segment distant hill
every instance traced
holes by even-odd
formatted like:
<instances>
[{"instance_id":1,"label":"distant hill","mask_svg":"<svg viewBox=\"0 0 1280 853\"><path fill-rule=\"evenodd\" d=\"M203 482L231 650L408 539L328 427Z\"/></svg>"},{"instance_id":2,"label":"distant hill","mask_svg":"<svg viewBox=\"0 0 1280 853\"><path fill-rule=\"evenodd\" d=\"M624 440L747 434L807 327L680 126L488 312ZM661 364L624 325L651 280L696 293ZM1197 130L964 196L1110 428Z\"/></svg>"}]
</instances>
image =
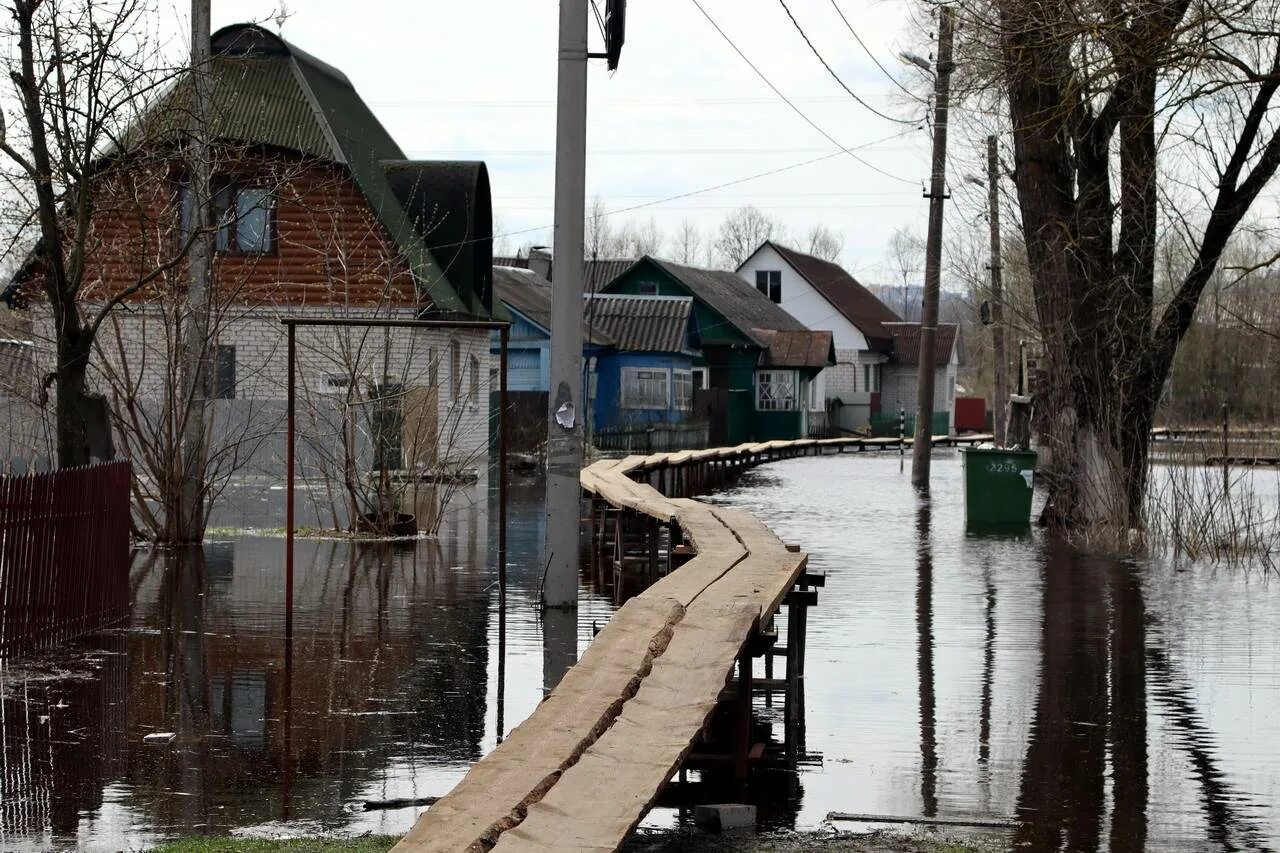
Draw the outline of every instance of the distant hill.
<instances>
[{"instance_id":1,"label":"distant hill","mask_svg":"<svg viewBox=\"0 0 1280 853\"><path fill-rule=\"evenodd\" d=\"M882 302L908 322L919 322L920 318L923 290L922 286L912 285L905 287L898 285L872 284L865 286ZM940 295L939 308L939 318L941 322L959 323L963 325L973 319L973 309L968 304L964 295L953 291L943 290Z\"/></svg>"}]
</instances>

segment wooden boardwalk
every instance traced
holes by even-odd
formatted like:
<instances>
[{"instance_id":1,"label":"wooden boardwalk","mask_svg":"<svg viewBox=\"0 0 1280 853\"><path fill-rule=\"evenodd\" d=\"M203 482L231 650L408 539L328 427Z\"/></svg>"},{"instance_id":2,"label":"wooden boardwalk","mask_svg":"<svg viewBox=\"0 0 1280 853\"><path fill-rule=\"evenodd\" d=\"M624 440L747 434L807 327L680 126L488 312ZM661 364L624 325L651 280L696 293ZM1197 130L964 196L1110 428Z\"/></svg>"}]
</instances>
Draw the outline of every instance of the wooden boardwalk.
<instances>
[{"instance_id":1,"label":"wooden boardwalk","mask_svg":"<svg viewBox=\"0 0 1280 853\"><path fill-rule=\"evenodd\" d=\"M749 513L705 505L690 498L713 489L743 468L782 458L898 447L899 439L848 439L777 441L600 461L581 471L581 483L591 505L593 562L610 568L616 594L638 575L644 590L627 599L534 713L467 773L461 782L421 816L394 851L615 851L652 805L665 785L699 745L719 707L731 719L728 754L703 756L731 767L735 777L745 779L749 762L761 757L751 741L752 658L763 655L770 675L774 655L785 657L787 696L797 696L803 674L804 615L823 580L806 572L807 555L782 541ZM772 620L785 603L788 614L785 652L769 648L777 639ZM981 443L991 436L935 438L936 444ZM788 729L796 721L788 700Z\"/></svg>"}]
</instances>

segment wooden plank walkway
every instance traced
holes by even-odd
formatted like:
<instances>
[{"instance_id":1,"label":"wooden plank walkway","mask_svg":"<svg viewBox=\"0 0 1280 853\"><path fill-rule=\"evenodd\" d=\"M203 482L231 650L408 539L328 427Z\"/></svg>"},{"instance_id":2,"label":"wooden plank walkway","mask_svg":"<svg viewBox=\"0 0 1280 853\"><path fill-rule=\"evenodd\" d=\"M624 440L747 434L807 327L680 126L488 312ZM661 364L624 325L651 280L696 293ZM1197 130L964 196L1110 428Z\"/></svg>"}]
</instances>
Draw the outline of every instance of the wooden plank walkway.
<instances>
[{"instance_id":1,"label":"wooden plank walkway","mask_svg":"<svg viewBox=\"0 0 1280 853\"><path fill-rule=\"evenodd\" d=\"M598 461L581 472L582 489L594 500L668 526L696 552L690 560L626 602L600 631L581 658L527 720L514 729L498 747L474 765L458 785L423 814L394 850L401 852L615 850L645 814L704 731L744 654L749 698L749 641L777 612L792 589L805 577L807 555L786 545L754 516L741 511L711 507L682 496L706 492L740 469L774 459L900 446L902 440L851 437L825 440L774 441ZM935 437L935 444L976 444L991 440L990 435Z\"/></svg>"}]
</instances>

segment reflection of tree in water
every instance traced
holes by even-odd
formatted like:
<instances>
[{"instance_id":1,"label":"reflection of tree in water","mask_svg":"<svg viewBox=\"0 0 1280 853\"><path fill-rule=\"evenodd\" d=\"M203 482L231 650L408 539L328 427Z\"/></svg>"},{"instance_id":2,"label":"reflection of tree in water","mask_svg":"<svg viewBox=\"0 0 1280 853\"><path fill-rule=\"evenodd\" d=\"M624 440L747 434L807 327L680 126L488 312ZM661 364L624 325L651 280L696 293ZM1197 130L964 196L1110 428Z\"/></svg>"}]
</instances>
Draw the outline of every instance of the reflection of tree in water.
<instances>
[{"instance_id":1,"label":"reflection of tree in water","mask_svg":"<svg viewBox=\"0 0 1280 853\"><path fill-rule=\"evenodd\" d=\"M405 547L328 542L306 543L312 559L299 559L291 680L286 684L278 564L262 561L257 542L238 542L236 550L195 555L166 566L149 599L138 602L139 621L162 629L129 636L129 777L136 786L135 805L145 805L158 827L206 825L213 829L271 821L283 814L333 827L344 821L340 804L362 796L392 762L406 766L468 763L479 758L485 715L488 601L484 578L447 561L431 541ZM142 735L161 729L180 733L171 748L141 747Z\"/></svg>"},{"instance_id":2,"label":"reflection of tree in water","mask_svg":"<svg viewBox=\"0 0 1280 853\"><path fill-rule=\"evenodd\" d=\"M1140 679L1143 642L1140 592L1119 597L1108 614L1108 566L1105 561L1078 554L1063 543L1049 543L1044 571L1040 683L1030 742L1027 749L1017 809L1023 823L1015 833L1015 845L1036 850L1096 850L1100 847L1104 806L1104 781L1108 735L1137 736L1142 748L1123 747L1127 760L1115 763L1116 814L1113 819L1112 850L1142 849L1142 844L1118 843L1118 833L1129 832L1137 839L1145 838L1145 706L1119 705L1141 697L1143 691L1131 684L1108 697L1108 659L1115 665L1120 683L1133 674L1130 658L1137 658ZM1108 655L1108 639L1113 619L1116 626L1114 659ZM1109 732L1109 704L1114 697L1117 728ZM1126 814L1118 813L1123 800Z\"/></svg>"}]
</instances>

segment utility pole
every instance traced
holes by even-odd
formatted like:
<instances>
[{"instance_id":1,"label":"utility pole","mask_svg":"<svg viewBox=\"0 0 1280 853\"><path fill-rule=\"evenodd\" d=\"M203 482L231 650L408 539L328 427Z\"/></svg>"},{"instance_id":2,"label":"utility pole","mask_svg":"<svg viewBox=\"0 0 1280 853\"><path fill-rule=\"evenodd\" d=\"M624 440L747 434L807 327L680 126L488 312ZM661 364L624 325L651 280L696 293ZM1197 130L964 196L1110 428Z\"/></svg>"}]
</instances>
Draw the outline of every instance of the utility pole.
<instances>
[{"instance_id":1,"label":"utility pole","mask_svg":"<svg viewBox=\"0 0 1280 853\"><path fill-rule=\"evenodd\" d=\"M917 407L913 451L912 484L926 492L929 486L932 443L932 417L934 405L936 336L937 329L943 225L943 207L946 196L945 165L950 78L952 70L953 11L944 5L939 11L939 46L935 74L935 105L931 184L927 196L930 200L920 335Z\"/></svg>"},{"instance_id":2,"label":"utility pole","mask_svg":"<svg viewBox=\"0 0 1280 853\"><path fill-rule=\"evenodd\" d=\"M1003 320L1001 241L999 221L999 211L997 139L995 135L989 135L987 139L988 192L990 237L991 311L993 354L994 363L993 414L994 439L997 447L1005 447L1007 435L1006 424L1008 403L1007 366Z\"/></svg>"},{"instance_id":3,"label":"utility pole","mask_svg":"<svg viewBox=\"0 0 1280 853\"><path fill-rule=\"evenodd\" d=\"M580 472L583 461L584 416L582 356L587 67L588 51L588 0L559 0L559 46L552 286L552 321L547 452L545 575L542 586L542 602L546 607L573 608L577 605L580 511Z\"/></svg>"},{"instance_id":4,"label":"utility pole","mask_svg":"<svg viewBox=\"0 0 1280 853\"><path fill-rule=\"evenodd\" d=\"M203 539L206 387L209 308L211 298L212 238L209 219L211 153L208 126L211 61L211 0L191 0L191 79L192 105L186 163L187 195L190 214L187 224L193 237L188 254L188 291L179 348L181 354L179 390L176 401L180 425L181 481L177 518L168 521L181 542L197 542Z\"/></svg>"}]
</instances>

